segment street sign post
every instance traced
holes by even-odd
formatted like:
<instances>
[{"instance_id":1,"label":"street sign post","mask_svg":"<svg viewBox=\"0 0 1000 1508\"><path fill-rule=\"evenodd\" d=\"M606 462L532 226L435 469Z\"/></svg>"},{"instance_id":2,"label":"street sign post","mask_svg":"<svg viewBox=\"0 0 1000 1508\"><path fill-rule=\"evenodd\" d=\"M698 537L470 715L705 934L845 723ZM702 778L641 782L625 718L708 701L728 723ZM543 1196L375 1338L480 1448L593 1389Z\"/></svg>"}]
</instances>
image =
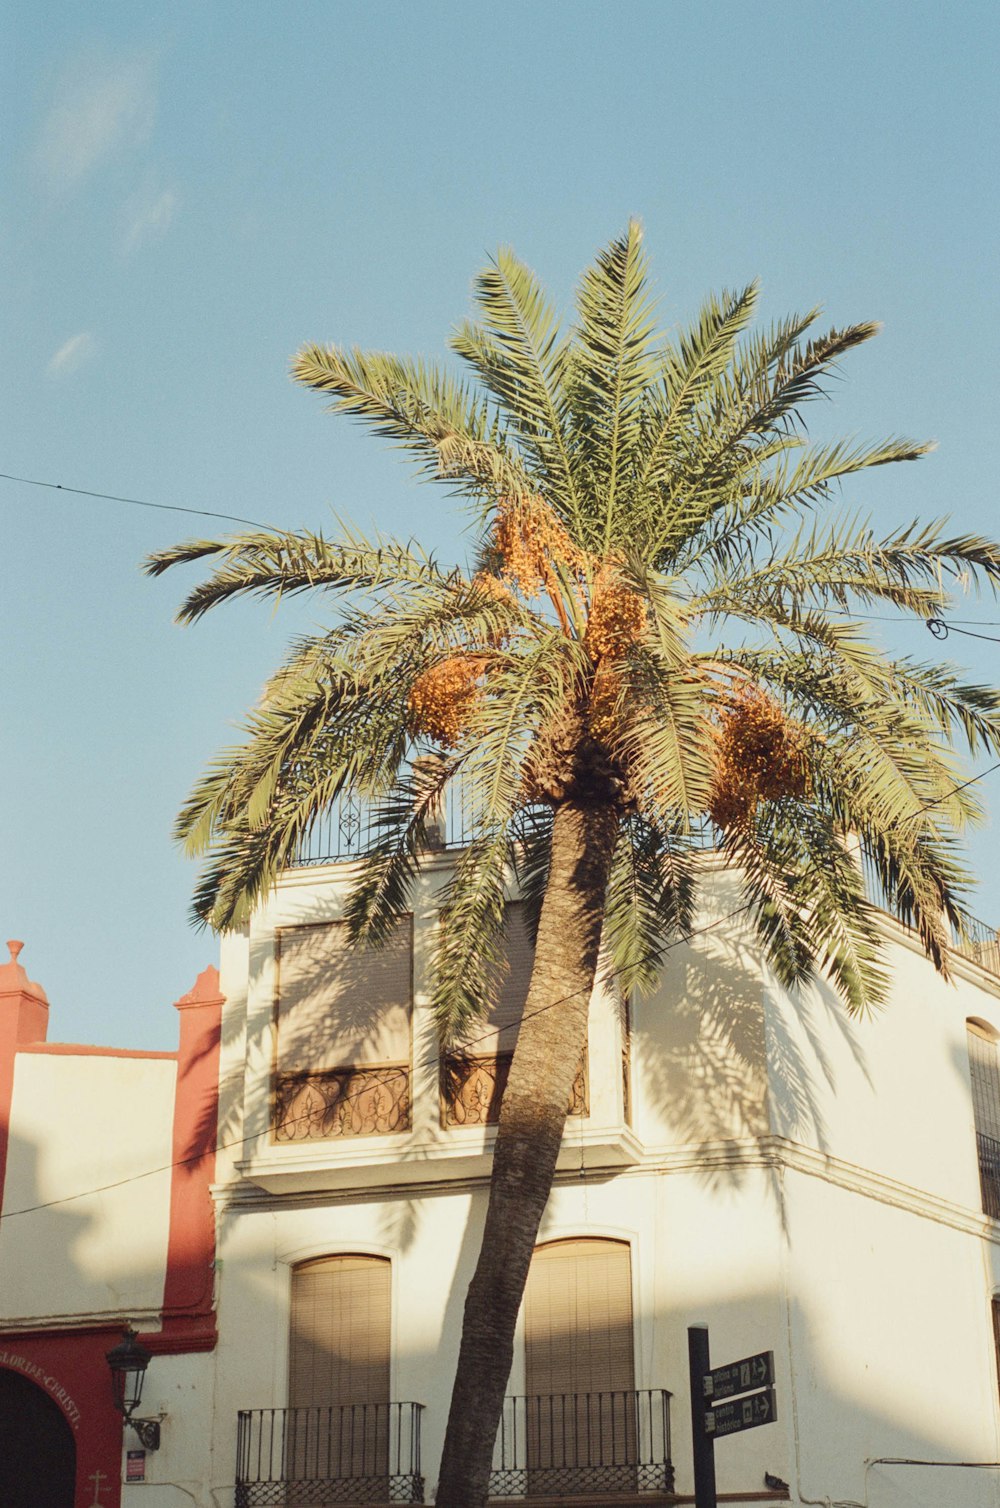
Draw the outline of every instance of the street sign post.
<instances>
[{"instance_id":1,"label":"street sign post","mask_svg":"<svg viewBox=\"0 0 1000 1508\"><path fill-rule=\"evenodd\" d=\"M710 1370L708 1325L697 1325L688 1328L689 1373L692 1422L692 1435L695 1499L696 1508L717 1508L714 1450L714 1438L706 1433L704 1426L705 1405L704 1398L704 1381Z\"/></svg>"},{"instance_id":2,"label":"street sign post","mask_svg":"<svg viewBox=\"0 0 1000 1508\"><path fill-rule=\"evenodd\" d=\"M750 1390L774 1384L773 1351L767 1351L712 1370L705 1377L705 1397L716 1403Z\"/></svg>"},{"instance_id":3,"label":"street sign post","mask_svg":"<svg viewBox=\"0 0 1000 1508\"><path fill-rule=\"evenodd\" d=\"M715 1440L772 1422L776 1419L773 1351L763 1352L714 1369L710 1365L708 1326L704 1324L688 1327L689 1371L696 1508L717 1508L714 1451Z\"/></svg>"}]
</instances>

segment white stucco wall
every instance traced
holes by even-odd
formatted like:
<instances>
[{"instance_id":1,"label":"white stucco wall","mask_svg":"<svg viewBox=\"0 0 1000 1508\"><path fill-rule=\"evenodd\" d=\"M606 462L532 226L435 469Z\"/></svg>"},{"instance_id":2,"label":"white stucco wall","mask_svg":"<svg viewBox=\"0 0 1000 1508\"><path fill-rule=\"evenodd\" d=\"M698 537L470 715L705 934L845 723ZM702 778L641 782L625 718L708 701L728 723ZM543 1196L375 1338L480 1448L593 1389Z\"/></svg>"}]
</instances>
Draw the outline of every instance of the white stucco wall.
<instances>
[{"instance_id":1,"label":"white stucco wall","mask_svg":"<svg viewBox=\"0 0 1000 1508\"><path fill-rule=\"evenodd\" d=\"M0 1324L23 1323L35 1317L61 1318L128 1314L136 1321L158 1314L162 1302L168 1230L176 1062L172 1059L22 1052L16 1055L10 1137L0 1235Z\"/></svg>"}]
</instances>

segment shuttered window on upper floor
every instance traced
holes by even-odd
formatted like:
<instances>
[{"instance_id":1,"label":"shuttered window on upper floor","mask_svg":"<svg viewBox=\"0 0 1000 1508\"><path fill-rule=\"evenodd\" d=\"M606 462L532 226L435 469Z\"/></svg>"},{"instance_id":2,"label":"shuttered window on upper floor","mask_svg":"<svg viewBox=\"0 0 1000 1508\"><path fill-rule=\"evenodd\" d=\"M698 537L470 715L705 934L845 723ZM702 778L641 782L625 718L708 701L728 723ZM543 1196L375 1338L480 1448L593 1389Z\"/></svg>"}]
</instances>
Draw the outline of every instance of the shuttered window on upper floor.
<instances>
[{"instance_id":1,"label":"shuttered window on upper floor","mask_svg":"<svg viewBox=\"0 0 1000 1508\"><path fill-rule=\"evenodd\" d=\"M277 1012L279 1068L286 1072L304 1072L357 1064L397 1063L409 1060L412 992L412 918L400 918L383 948L361 946L350 941L346 922L281 929L277 941Z\"/></svg>"},{"instance_id":2,"label":"shuttered window on upper floor","mask_svg":"<svg viewBox=\"0 0 1000 1508\"><path fill-rule=\"evenodd\" d=\"M967 1034L974 1117L977 1130L1000 1141L1000 1061L998 1057L996 1040L975 1022L967 1022Z\"/></svg>"},{"instance_id":3,"label":"shuttered window on upper floor","mask_svg":"<svg viewBox=\"0 0 1000 1508\"><path fill-rule=\"evenodd\" d=\"M529 930L525 906L520 901L505 905L503 950L504 968L495 999L485 1016L471 1027L467 1035L468 1053L478 1056L486 1056L512 1052L515 1046L529 986L534 959L534 946Z\"/></svg>"},{"instance_id":4,"label":"shuttered window on upper floor","mask_svg":"<svg viewBox=\"0 0 1000 1508\"><path fill-rule=\"evenodd\" d=\"M503 949L504 967L495 998L486 1013L469 1028L464 1040L442 1058L441 1107L442 1124L449 1127L486 1125L496 1122L529 990L535 950L528 923L527 909L521 901L506 904ZM570 1097L569 1114L586 1115L588 1111L586 1047Z\"/></svg>"},{"instance_id":5,"label":"shuttered window on upper floor","mask_svg":"<svg viewBox=\"0 0 1000 1508\"><path fill-rule=\"evenodd\" d=\"M273 1134L280 1141L394 1133L409 1128L412 991L412 917L403 917L394 926L384 948L363 947L350 940L346 923L338 922L281 929L277 935L276 1050Z\"/></svg>"}]
</instances>

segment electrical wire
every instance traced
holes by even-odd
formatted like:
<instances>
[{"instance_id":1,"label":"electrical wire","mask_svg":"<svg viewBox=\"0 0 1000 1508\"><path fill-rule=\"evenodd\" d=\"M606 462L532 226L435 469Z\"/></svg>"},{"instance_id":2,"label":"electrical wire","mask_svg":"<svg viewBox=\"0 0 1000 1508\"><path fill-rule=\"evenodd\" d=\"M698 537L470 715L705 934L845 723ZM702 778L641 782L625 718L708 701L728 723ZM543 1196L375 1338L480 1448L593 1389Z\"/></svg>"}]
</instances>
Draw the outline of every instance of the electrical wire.
<instances>
[{"instance_id":1,"label":"electrical wire","mask_svg":"<svg viewBox=\"0 0 1000 1508\"><path fill-rule=\"evenodd\" d=\"M168 511L241 523L262 531L280 532L275 526L228 513L150 501L0 472L0 480L65 492L74 495L164 511ZM1000 638L967 632L961 625L973 624L979 627L1000 626L1000 620L965 620L932 618L924 621L935 637L946 638L949 631L1000 643ZM830 614L854 618L864 622L902 623L906 620L897 616L856 613L848 609L825 606L820 610ZM939 634L932 625L939 625L945 631ZM690 594L687 600L694 600L694 594Z\"/></svg>"},{"instance_id":2,"label":"electrical wire","mask_svg":"<svg viewBox=\"0 0 1000 1508\"><path fill-rule=\"evenodd\" d=\"M273 529L273 527L243 517L221 512L160 503L84 489L0 472L0 479L96 499L107 500L152 509L182 513L246 524L253 528L266 531Z\"/></svg>"},{"instance_id":3,"label":"electrical wire","mask_svg":"<svg viewBox=\"0 0 1000 1508\"><path fill-rule=\"evenodd\" d=\"M939 640L945 639L953 632L960 635L988 642L1000 643L1000 637L980 634L965 628L957 626L957 620L947 621L939 617L931 617L926 620L926 626L935 638ZM979 626L1000 626L984 623Z\"/></svg>"},{"instance_id":4,"label":"electrical wire","mask_svg":"<svg viewBox=\"0 0 1000 1508\"><path fill-rule=\"evenodd\" d=\"M940 796L931 801L923 803L917 811L899 819L899 822L906 822L915 820L926 811L949 799L953 795L984 779L991 774L1000 769L999 761L982 772L952 787Z\"/></svg>"},{"instance_id":5,"label":"electrical wire","mask_svg":"<svg viewBox=\"0 0 1000 1508\"><path fill-rule=\"evenodd\" d=\"M40 1211L126 1186L137 1181L195 1163L212 1154L260 1140L262 1131L228 1141L215 1143L212 1147L173 1161L115 1181L54 1199L0 1214L0 1221ZM656 953L648 955L643 961L652 962L696 937L712 932L751 908L752 903L748 902L701 928L694 929ZM593 989L592 985L573 992L523 1015L520 1022L531 1019L563 1004L581 994ZM476 1038L467 1039L463 1044L466 1049L488 1039L494 1035L492 1030ZM380 1082L408 1075L409 1069L401 1067ZM342 1097L340 1104L349 1103L367 1091L363 1090ZM298 1117L292 1120L293 1124L307 1117Z\"/></svg>"},{"instance_id":6,"label":"electrical wire","mask_svg":"<svg viewBox=\"0 0 1000 1508\"><path fill-rule=\"evenodd\" d=\"M202 1151L114 1182L20 1209L0 1213L0 1221L35 1212L115 1189L136 1181L200 1161L210 1151ZM702 928L695 929L653 954L645 955L643 962L657 962L667 953L699 936L709 933L752 908L753 902L748 902ZM978 782L1000 769L1000 761L988 769L964 782L932 801L924 803L918 811L900 821L912 820L958 791ZM217 1142L210 1152L227 1150L258 1140L263 1133L258 1132L227 1142ZM573 992L522 1016L521 1020L527 1020L565 1003L584 991ZM464 1048L472 1047L494 1035L491 1030L476 1038L467 1039L463 1044ZM349 1104L367 1091L362 1090L341 1097L340 1104ZM400 1069L387 1077L403 1077L409 1069Z\"/></svg>"}]
</instances>

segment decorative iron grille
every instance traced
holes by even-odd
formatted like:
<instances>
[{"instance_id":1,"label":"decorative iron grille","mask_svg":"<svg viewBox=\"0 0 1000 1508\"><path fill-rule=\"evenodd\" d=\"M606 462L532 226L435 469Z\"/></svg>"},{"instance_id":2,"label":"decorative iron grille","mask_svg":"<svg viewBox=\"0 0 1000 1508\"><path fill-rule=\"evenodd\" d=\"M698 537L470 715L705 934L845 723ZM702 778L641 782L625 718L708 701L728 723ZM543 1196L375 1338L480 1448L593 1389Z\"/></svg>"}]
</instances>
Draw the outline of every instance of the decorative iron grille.
<instances>
[{"instance_id":1,"label":"decorative iron grille","mask_svg":"<svg viewBox=\"0 0 1000 1508\"><path fill-rule=\"evenodd\" d=\"M310 1073L278 1074L275 1083L273 1130L274 1141L282 1142L391 1134L410 1130L410 1069L406 1064L339 1068Z\"/></svg>"},{"instance_id":2,"label":"decorative iron grille","mask_svg":"<svg viewBox=\"0 0 1000 1508\"><path fill-rule=\"evenodd\" d=\"M424 1501L420 1457L420 1424L423 1405L415 1403L368 1404L339 1406L241 1411L238 1416L235 1508L324 1508L333 1504L397 1503L420 1504Z\"/></svg>"},{"instance_id":3,"label":"decorative iron grille","mask_svg":"<svg viewBox=\"0 0 1000 1508\"><path fill-rule=\"evenodd\" d=\"M508 1397L505 1401L495 1448L489 1489L491 1497L545 1496L556 1497L583 1494L668 1493L674 1491L674 1471L670 1454L669 1391L658 1389Z\"/></svg>"},{"instance_id":4,"label":"decorative iron grille","mask_svg":"<svg viewBox=\"0 0 1000 1508\"><path fill-rule=\"evenodd\" d=\"M441 1123L447 1128L491 1125L498 1121L501 1101L509 1074L513 1053L506 1052L495 1055L476 1056L453 1053L442 1056L441 1064ZM568 1115L581 1117L589 1114L587 1061L586 1049L571 1090Z\"/></svg>"},{"instance_id":5,"label":"decorative iron grille","mask_svg":"<svg viewBox=\"0 0 1000 1508\"><path fill-rule=\"evenodd\" d=\"M979 1169L983 1211L992 1219L1000 1219L1000 1141L981 1132L977 1132L977 1142Z\"/></svg>"}]
</instances>

